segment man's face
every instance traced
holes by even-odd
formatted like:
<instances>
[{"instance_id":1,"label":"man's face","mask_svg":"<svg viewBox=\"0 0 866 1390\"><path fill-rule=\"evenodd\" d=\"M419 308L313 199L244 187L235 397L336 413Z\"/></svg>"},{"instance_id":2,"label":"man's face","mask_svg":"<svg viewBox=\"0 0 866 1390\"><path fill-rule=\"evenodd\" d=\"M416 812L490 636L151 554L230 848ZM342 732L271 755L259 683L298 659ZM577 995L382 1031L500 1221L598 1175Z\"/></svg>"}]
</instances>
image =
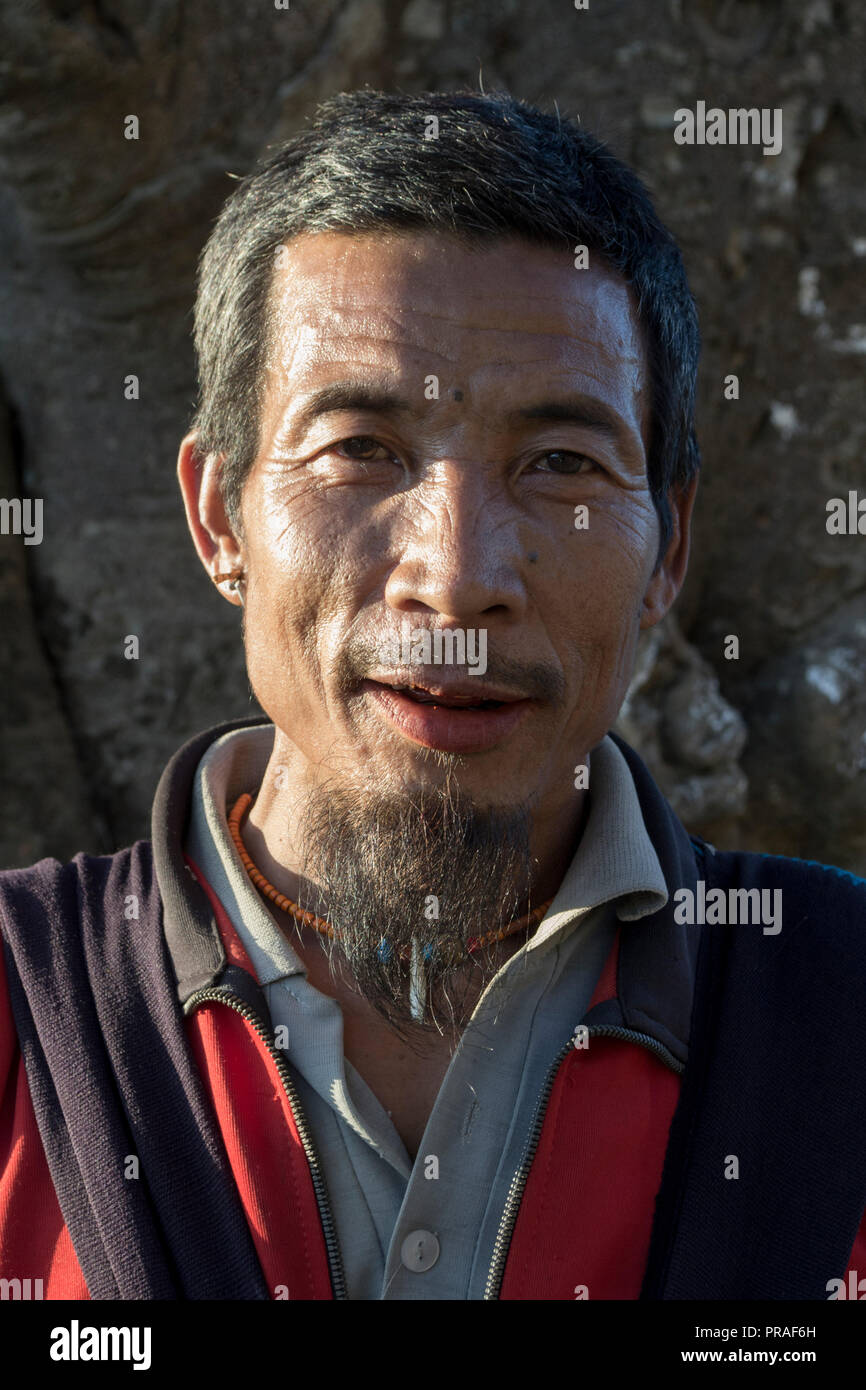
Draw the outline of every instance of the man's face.
<instances>
[{"instance_id":1,"label":"man's face","mask_svg":"<svg viewBox=\"0 0 866 1390\"><path fill-rule=\"evenodd\" d=\"M271 295L274 312L259 452L242 495L243 547L247 578L245 625L249 676L260 704L309 765L378 789L435 782L459 765L461 789L482 805L534 804L542 817L574 802L574 767L612 726L627 689L639 627L656 622L674 595L663 569L653 577L660 531L647 480L648 374L640 329L626 283L599 265L576 270L571 253L508 239L468 249L450 238L423 234L393 236L304 235L288 243ZM467 667L416 665L409 671L381 655L388 640L425 627L485 632L487 672L469 676ZM441 692L448 680L524 702L490 717L420 705L387 686L412 680Z\"/></svg>"}]
</instances>

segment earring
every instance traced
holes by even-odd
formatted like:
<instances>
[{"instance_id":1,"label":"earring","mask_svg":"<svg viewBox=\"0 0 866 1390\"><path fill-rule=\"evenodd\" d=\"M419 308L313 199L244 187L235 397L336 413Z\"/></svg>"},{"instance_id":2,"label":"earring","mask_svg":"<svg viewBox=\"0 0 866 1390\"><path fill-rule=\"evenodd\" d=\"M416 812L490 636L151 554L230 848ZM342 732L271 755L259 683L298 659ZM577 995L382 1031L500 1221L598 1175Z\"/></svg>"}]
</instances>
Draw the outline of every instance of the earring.
<instances>
[{"instance_id":1,"label":"earring","mask_svg":"<svg viewBox=\"0 0 866 1390\"><path fill-rule=\"evenodd\" d=\"M241 587L245 582L244 574L242 568L236 568L231 571L212 575L212 579L215 584L219 585L223 583L227 583L230 590L236 594L243 606L245 601Z\"/></svg>"}]
</instances>

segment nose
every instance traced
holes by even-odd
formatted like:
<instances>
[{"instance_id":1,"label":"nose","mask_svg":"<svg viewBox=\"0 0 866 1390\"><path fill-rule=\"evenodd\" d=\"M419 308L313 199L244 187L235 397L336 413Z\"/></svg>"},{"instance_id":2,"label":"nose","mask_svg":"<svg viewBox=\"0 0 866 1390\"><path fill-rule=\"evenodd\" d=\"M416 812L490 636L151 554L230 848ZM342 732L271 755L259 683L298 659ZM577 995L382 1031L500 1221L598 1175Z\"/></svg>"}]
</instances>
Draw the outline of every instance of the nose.
<instances>
[{"instance_id":1,"label":"nose","mask_svg":"<svg viewBox=\"0 0 866 1390\"><path fill-rule=\"evenodd\" d=\"M521 568L520 520L508 503L504 481L486 476L470 461L450 461L442 465L436 476L413 490L412 506L421 510L413 516L397 565L390 571L384 596L391 607L406 613L431 612L456 623L471 625L483 617L520 618L526 610L527 599Z\"/></svg>"}]
</instances>

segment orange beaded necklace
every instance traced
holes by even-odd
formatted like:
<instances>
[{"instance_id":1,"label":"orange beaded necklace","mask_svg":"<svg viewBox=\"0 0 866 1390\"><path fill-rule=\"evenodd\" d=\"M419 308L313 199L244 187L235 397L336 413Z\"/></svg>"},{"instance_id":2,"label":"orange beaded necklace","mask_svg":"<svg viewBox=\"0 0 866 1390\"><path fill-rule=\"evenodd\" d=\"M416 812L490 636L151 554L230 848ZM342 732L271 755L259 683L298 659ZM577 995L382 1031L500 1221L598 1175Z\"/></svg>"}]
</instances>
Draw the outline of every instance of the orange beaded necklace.
<instances>
[{"instance_id":1,"label":"orange beaded necklace","mask_svg":"<svg viewBox=\"0 0 866 1390\"><path fill-rule=\"evenodd\" d=\"M254 799L252 794L245 793L238 798L228 816L228 826L235 847L247 873L253 883L276 907L290 915L300 924L309 926L332 939L339 939L339 934L326 920L307 910L302 909L288 897L277 890L254 865L241 838L240 824ZM479 938L471 938L467 946L468 954L522 930L527 930L541 921L553 899L551 898L523 917L515 920L499 931L491 931ZM429 956L432 946L425 949L425 955Z\"/></svg>"}]
</instances>

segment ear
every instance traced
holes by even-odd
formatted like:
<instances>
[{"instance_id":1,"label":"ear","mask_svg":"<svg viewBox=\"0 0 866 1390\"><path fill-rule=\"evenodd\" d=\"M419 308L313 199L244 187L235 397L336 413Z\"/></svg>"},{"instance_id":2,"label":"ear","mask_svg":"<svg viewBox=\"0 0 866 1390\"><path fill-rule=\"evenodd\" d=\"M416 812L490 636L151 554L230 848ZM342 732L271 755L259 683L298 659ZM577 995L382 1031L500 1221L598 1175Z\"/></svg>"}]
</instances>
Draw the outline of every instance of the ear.
<instances>
[{"instance_id":1,"label":"ear","mask_svg":"<svg viewBox=\"0 0 866 1390\"><path fill-rule=\"evenodd\" d=\"M226 513L220 487L220 469L222 455L209 455L202 460L196 450L197 431L192 430L180 443L177 467L177 475L184 503L188 525L197 552L210 578L218 574L245 569L242 547L233 530ZM219 590L230 603L241 607L241 598L224 587Z\"/></svg>"},{"instance_id":2,"label":"ear","mask_svg":"<svg viewBox=\"0 0 866 1390\"><path fill-rule=\"evenodd\" d=\"M691 518L698 485L698 478L696 474L689 483L680 489L672 489L667 496L672 522L672 532L665 554L652 575L642 603L640 622L640 629L650 628L659 623L670 609L682 586L686 573L689 555Z\"/></svg>"}]
</instances>

